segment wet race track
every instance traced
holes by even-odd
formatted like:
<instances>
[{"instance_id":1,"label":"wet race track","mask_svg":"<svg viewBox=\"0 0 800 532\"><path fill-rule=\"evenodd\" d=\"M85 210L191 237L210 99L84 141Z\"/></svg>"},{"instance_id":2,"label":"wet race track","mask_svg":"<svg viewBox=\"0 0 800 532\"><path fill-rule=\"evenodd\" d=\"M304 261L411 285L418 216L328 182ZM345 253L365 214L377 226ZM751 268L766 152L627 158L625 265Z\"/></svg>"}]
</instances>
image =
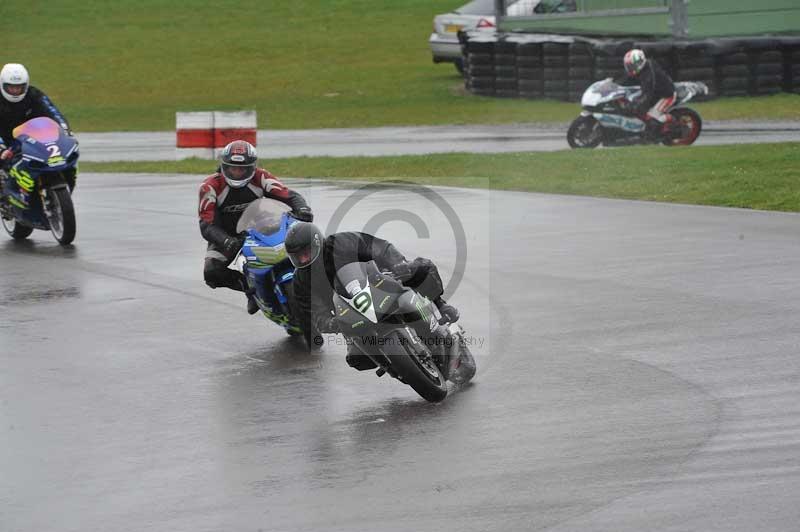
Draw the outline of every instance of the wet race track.
<instances>
[{"instance_id":1,"label":"wet race track","mask_svg":"<svg viewBox=\"0 0 800 532\"><path fill-rule=\"evenodd\" d=\"M298 130L259 130L257 136L260 157L272 158L308 156L389 156L454 152L481 153L552 151L568 149L566 134L569 124L511 124L507 125L472 125ZM113 133L84 133L80 135L82 161L104 161L175 160L175 132L117 132ZM796 121L710 121L705 123L697 145L724 145L728 144L792 142L800 138L800 123Z\"/></svg>"},{"instance_id":2,"label":"wet race track","mask_svg":"<svg viewBox=\"0 0 800 532\"><path fill-rule=\"evenodd\" d=\"M335 212L357 186L288 181L309 199L323 228L341 214L341 229L376 229L407 254L434 257L447 279L458 269L454 231L463 223L466 263L450 301L459 307L479 365L476 381L437 405L428 404L399 382L346 367L343 346L332 342L311 356L261 316L247 316L242 294L206 288L202 280L203 247L195 218L197 176L121 176L82 174L76 194L79 233L73 248L62 249L44 231L19 244L0 234L0 474L0 531L419 531L549 530L554 531L790 531L800 524L800 286L800 216L789 214L477 190L437 189L440 204L406 188L357 198L349 212ZM443 204L455 209L457 220L442 213Z\"/></svg>"}]
</instances>

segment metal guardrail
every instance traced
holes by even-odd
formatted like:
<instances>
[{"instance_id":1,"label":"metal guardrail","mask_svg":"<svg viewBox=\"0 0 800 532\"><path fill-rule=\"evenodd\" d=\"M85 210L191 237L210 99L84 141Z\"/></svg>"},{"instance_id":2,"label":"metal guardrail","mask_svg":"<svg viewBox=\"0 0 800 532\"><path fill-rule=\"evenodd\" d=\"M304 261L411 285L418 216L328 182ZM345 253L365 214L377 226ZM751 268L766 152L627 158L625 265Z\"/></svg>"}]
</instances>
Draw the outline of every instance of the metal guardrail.
<instances>
[{"instance_id":1,"label":"metal guardrail","mask_svg":"<svg viewBox=\"0 0 800 532\"><path fill-rule=\"evenodd\" d=\"M790 35L800 33L800 2L796 0L760 0L755 3L749 0L500 0L494 0L500 31L607 36L617 35L690 38L755 36L769 34Z\"/></svg>"},{"instance_id":2,"label":"metal guardrail","mask_svg":"<svg viewBox=\"0 0 800 532\"><path fill-rule=\"evenodd\" d=\"M498 20L533 21L533 22L577 20L586 19L638 17L652 15L669 15L668 24L673 37L684 37L688 35L688 26L689 22L687 6L688 0L495 0L495 13Z\"/></svg>"}]
</instances>

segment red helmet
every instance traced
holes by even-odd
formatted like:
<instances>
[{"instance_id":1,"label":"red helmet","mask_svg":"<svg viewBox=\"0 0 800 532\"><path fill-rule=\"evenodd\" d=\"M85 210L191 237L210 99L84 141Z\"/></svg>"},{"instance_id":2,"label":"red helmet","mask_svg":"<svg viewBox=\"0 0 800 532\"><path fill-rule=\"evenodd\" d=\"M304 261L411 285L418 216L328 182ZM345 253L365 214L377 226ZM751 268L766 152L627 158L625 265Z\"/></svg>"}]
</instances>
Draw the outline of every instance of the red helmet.
<instances>
[{"instance_id":1,"label":"red helmet","mask_svg":"<svg viewBox=\"0 0 800 532\"><path fill-rule=\"evenodd\" d=\"M257 159L257 153L255 147L243 140L237 140L228 144L222 151L220 160L221 164L221 173L230 187L239 188L246 186L251 180L255 174Z\"/></svg>"}]
</instances>

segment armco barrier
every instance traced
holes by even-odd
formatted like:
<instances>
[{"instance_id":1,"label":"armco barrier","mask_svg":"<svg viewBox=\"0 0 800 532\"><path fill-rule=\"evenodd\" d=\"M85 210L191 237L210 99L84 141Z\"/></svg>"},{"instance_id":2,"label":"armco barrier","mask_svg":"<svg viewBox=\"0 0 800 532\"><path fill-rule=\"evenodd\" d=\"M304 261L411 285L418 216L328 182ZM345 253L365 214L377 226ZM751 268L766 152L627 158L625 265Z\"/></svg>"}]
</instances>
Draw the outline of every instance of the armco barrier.
<instances>
[{"instance_id":1,"label":"armco barrier","mask_svg":"<svg viewBox=\"0 0 800 532\"><path fill-rule=\"evenodd\" d=\"M726 39L648 41L635 39L615 40L544 34L504 34L480 32L460 32L465 68L465 88L478 95L535 99L542 98L577 101L592 82L609 77L619 77L623 74L622 61L626 51L634 47L643 49L649 57L654 59L677 81L702 81L709 86L709 98L721 96L767 95L783 91L800 93L800 37L796 36Z\"/></svg>"},{"instance_id":2,"label":"armco barrier","mask_svg":"<svg viewBox=\"0 0 800 532\"><path fill-rule=\"evenodd\" d=\"M248 111L224 112L218 111L206 112L176 112L176 159L182 159L196 157L208 159L217 157L221 149L231 141L241 139L256 145L256 111Z\"/></svg>"}]
</instances>

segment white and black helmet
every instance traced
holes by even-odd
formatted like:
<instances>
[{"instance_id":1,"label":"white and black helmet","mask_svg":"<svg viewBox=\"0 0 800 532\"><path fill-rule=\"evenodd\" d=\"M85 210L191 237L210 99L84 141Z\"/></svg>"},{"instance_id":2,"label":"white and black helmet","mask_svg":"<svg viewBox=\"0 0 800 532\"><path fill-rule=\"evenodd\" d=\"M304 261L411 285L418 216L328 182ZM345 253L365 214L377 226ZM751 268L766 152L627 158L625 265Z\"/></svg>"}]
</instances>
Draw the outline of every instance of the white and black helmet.
<instances>
[{"instance_id":1,"label":"white and black helmet","mask_svg":"<svg viewBox=\"0 0 800 532\"><path fill-rule=\"evenodd\" d=\"M26 96L29 86L29 75L27 69L21 64L9 63L4 65L0 73L0 92L5 99L10 102L15 103L22 101Z\"/></svg>"},{"instance_id":2,"label":"white and black helmet","mask_svg":"<svg viewBox=\"0 0 800 532\"><path fill-rule=\"evenodd\" d=\"M257 153L255 147L248 142L241 140L237 140L230 143L223 149L220 159L221 172L228 185L234 188L240 188L246 186L251 180L255 174L257 161Z\"/></svg>"}]
</instances>

